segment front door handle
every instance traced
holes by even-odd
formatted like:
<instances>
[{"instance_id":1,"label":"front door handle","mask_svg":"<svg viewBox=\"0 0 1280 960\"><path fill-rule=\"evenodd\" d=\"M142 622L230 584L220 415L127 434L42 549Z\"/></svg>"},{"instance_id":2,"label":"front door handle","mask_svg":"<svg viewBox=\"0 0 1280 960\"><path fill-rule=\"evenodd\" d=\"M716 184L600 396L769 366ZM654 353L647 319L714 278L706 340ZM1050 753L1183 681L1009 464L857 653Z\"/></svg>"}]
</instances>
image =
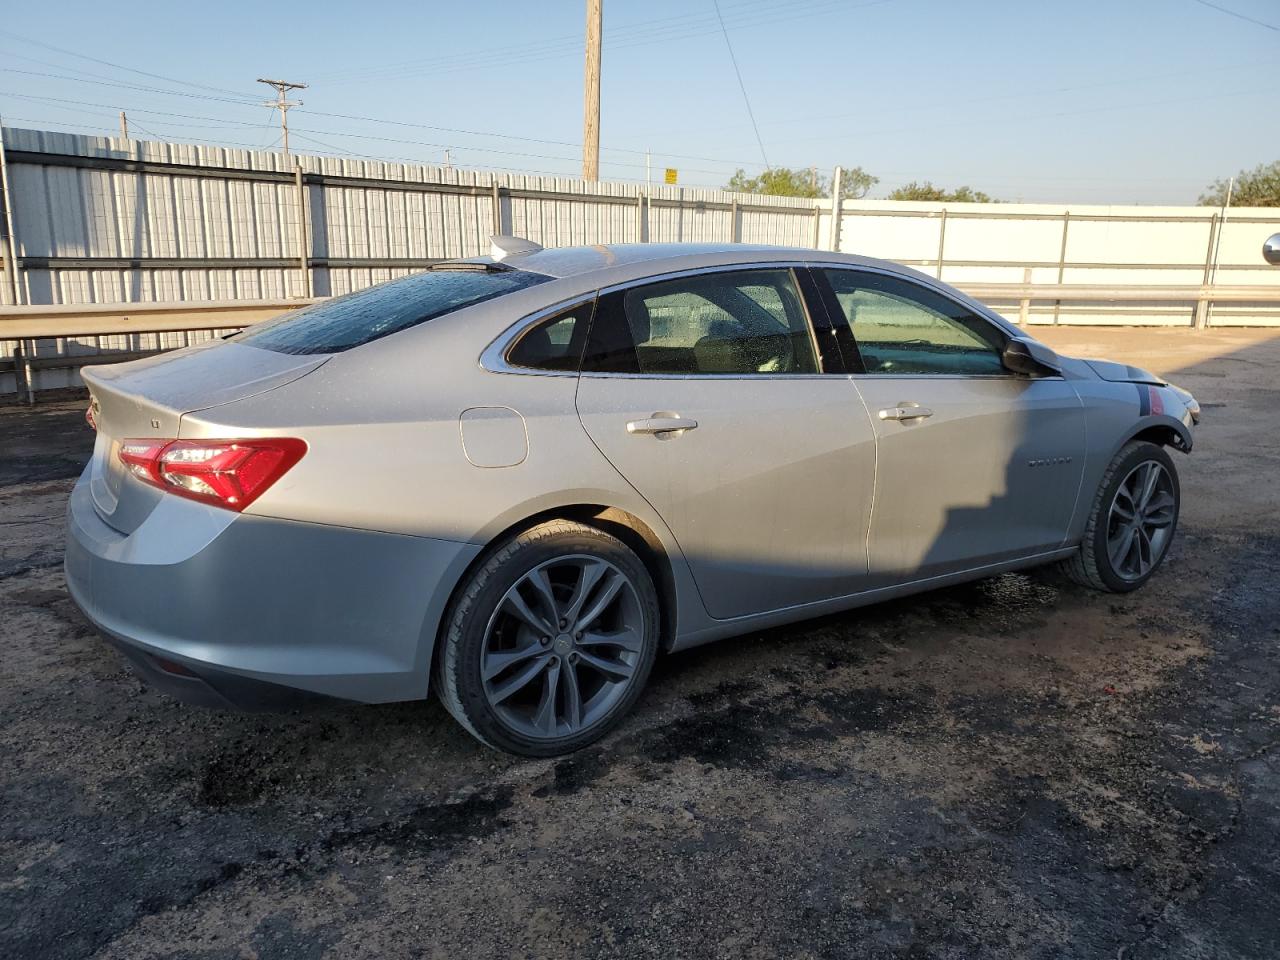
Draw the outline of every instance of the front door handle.
<instances>
[{"instance_id":1,"label":"front door handle","mask_svg":"<svg viewBox=\"0 0 1280 960\"><path fill-rule=\"evenodd\" d=\"M933 411L914 402L901 402L896 406L879 410L878 415L881 420L907 421L927 418L933 416Z\"/></svg>"},{"instance_id":2,"label":"front door handle","mask_svg":"<svg viewBox=\"0 0 1280 960\"><path fill-rule=\"evenodd\" d=\"M696 429L699 423L695 420L673 416L663 416L655 415L649 418L629 421L626 426L628 434L647 435L652 435L662 438L677 436L688 430Z\"/></svg>"}]
</instances>

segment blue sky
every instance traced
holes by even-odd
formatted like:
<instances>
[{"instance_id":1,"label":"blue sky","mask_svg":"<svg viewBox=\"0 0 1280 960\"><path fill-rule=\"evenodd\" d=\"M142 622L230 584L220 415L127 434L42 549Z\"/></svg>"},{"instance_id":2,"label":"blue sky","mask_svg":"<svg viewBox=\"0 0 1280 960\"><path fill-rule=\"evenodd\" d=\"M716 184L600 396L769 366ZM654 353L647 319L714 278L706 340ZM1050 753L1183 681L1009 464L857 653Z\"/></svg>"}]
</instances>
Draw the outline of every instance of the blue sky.
<instances>
[{"instance_id":1,"label":"blue sky","mask_svg":"<svg viewBox=\"0 0 1280 960\"><path fill-rule=\"evenodd\" d=\"M770 164L797 166L860 165L882 179L872 197L913 178L951 187L964 183L1008 201L1191 203L1211 180L1280 157L1280 105L1271 79L1280 60L1280 32L1241 17L1280 27L1278 0L1213 0L1242 16L1232 16L1195 0L1076 0L1070 3L1006 0L719 0ZM307 82L303 107L290 112L294 150L441 163L448 147L455 166L576 174L581 166L583 0L465 3L398 2L275 4L224 0L220 4L64 2L13 5L0 23L0 113L10 125L84 132L113 132L118 108L127 109L135 136L268 147L278 138L278 119L259 102L271 93L253 81L262 76ZM738 166L757 173L764 165L711 0L604 0L602 178L643 181L647 148L656 174L673 165L686 185L721 186Z\"/></svg>"}]
</instances>

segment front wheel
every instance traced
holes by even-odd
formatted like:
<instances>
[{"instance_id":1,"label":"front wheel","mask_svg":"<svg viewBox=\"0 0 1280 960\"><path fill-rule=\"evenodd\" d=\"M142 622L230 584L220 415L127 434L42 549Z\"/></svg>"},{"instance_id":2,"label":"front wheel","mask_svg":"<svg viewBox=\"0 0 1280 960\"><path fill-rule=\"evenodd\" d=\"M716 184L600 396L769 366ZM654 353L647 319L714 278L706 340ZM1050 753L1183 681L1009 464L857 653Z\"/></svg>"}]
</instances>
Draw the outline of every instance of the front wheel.
<instances>
[{"instance_id":1,"label":"front wheel","mask_svg":"<svg viewBox=\"0 0 1280 960\"><path fill-rule=\"evenodd\" d=\"M647 567L625 544L600 529L556 519L523 532L494 551L471 575L452 605L437 671L437 688L447 709L465 728L484 743L520 755L542 757L572 752L606 734L631 708L644 685L656 654L660 619L657 593Z\"/></svg>"},{"instance_id":2,"label":"front wheel","mask_svg":"<svg viewBox=\"0 0 1280 960\"><path fill-rule=\"evenodd\" d=\"M1180 506L1180 485L1173 461L1163 447L1148 442L1132 441L1123 447L1107 469L1094 499L1079 552L1062 563L1062 569L1070 578L1083 585L1109 592L1127 592L1137 589L1151 577L1164 559L1175 534Z\"/></svg>"}]
</instances>

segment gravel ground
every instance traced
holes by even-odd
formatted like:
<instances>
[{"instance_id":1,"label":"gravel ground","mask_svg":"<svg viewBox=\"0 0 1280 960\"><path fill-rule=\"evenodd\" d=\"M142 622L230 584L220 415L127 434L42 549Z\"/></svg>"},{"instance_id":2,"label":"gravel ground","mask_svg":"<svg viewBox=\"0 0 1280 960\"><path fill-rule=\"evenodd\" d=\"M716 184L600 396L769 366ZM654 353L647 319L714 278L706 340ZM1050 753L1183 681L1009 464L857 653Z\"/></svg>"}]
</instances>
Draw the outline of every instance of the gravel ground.
<instances>
[{"instance_id":1,"label":"gravel ground","mask_svg":"<svg viewBox=\"0 0 1280 960\"><path fill-rule=\"evenodd\" d=\"M67 597L60 568L64 500L91 442L77 402L0 410L0 956L53 958L430 957L1270 957L1280 953L1280 447L1280 340L1264 332L1061 330L1043 336L1065 352L1102 355L1150 366L1196 392L1206 408L1194 455L1182 458L1183 525L1163 572L1137 595L1108 597L1038 576L1011 575L718 644L661 661L635 715L601 745L561 761L518 761L479 748L432 702L269 716L199 711L147 691L93 633Z\"/></svg>"}]
</instances>

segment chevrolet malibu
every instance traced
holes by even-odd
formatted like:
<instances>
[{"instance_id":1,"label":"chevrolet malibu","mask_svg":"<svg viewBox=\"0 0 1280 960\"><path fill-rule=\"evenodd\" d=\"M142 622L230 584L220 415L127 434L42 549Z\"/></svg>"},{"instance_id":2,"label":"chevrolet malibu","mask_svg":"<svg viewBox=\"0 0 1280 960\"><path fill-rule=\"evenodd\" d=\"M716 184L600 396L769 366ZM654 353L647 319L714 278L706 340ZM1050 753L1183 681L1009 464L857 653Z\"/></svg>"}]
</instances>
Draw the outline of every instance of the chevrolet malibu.
<instances>
[{"instance_id":1,"label":"chevrolet malibu","mask_svg":"<svg viewBox=\"0 0 1280 960\"><path fill-rule=\"evenodd\" d=\"M981 304L924 274L874 259L786 248L643 244L546 250L518 238L495 238L493 256L447 263L251 327L229 338L142 360L85 369L97 446L69 501L66 573L72 597L151 684L192 702L249 707L328 697L373 703L439 696L451 714L484 744L532 757L566 753L603 736L636 703L658 653L1009 570L1056 563L1080 584L1115 592L1137 589L1159 568L1176 530L1181 492L1170 450L1189 452L1199 409L1191 395L1133 366L1059 356Z\"/></svg>"}]
</instances>

